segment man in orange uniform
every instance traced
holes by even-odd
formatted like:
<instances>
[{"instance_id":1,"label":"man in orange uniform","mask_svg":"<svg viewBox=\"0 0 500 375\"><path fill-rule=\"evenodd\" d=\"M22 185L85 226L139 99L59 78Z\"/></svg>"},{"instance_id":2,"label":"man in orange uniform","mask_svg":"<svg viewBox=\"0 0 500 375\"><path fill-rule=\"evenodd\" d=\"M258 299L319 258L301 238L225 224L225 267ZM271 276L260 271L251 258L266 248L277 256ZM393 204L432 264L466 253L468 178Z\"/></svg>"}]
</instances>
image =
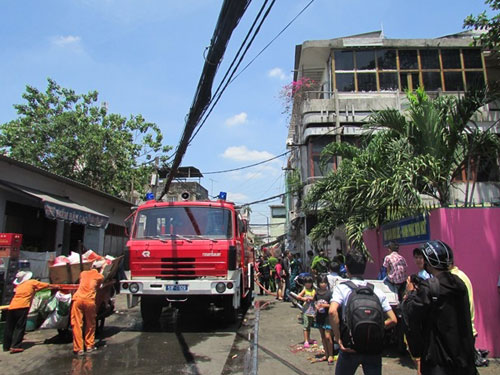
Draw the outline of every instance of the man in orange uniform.
<instances>
[{"instance_id":1,"label":"man in orange uniform","mask_svg":"<svg viewBox=\"0 0 500 375\"><path fill-rule=\"evenodd\" d=\"M28 314L33 297L37 291L50 287L50 284L31 279L33 273L29 271L21 271L16 274L16 278L13 283L16 285L15 294L10 303L7 314L6 325L3 341L3 350L12 353L17 353L25 351L20 347L24 336L27 319Z\"/></svg>"},{"instance_id":2,"label":"man in orange uniform","mask_svg":"<svg viewBox=\"0 0 500 375\"><path fill-rule=\"evenodd\" d=\"M71 313L71 322L73 333L73 350L75 354L84 355L84 342L82 334L82 330L83 322L85 322L85 347L87 352L91 352L96 350L95 343L96 315L96 305L95 301L96 295L96 291L100 286L104 280L103 272L105 261L95 261L91 270L81 272L79 288L73 297L73 303Z\"/></svg>"}]
</instances>

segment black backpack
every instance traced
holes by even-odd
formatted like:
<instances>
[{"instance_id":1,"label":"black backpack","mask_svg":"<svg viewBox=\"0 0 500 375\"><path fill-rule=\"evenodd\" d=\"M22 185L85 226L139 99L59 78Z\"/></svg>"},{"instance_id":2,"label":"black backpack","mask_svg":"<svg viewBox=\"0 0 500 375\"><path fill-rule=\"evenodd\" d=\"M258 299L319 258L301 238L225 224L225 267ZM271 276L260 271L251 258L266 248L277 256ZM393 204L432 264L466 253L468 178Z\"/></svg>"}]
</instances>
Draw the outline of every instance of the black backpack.
<instances>
[{"instance_id":1,"label":"black backpack","mask_svg":"<svg viewBox=\"0 0 500 375\"><path fill-rule=\"evenodd\" d=\"M343 332L342 339L344 346L349 347L362 354L378 354L382 352L385 328L384 325L384 312L379 298L374 292L374 285L369 283L365 286L358 286L351 281L341 283L348 286L352 291L347 301L343 314Z\"/></svg>"}]
</instances>

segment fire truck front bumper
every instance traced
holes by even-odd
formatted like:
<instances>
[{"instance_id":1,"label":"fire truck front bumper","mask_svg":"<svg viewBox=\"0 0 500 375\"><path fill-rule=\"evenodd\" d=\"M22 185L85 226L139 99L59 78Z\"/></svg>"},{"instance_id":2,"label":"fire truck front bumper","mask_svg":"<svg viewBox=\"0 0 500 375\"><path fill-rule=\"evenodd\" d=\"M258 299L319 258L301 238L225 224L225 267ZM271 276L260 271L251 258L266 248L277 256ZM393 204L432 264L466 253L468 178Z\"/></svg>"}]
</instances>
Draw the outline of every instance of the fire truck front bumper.
<instances>
[{"instance_id":1,"label":"fire truck front bumper","mask_svg":"<svg viewBox=\"0 0 500 375\"><path fill-rule=\"evenodd\" d=\"M240 286L235 280L220 279L214 280L137 280L133 279L120 281L120 293L140 296L141 295L225 295L234 295Z\"/></svg>"}]
</instances>

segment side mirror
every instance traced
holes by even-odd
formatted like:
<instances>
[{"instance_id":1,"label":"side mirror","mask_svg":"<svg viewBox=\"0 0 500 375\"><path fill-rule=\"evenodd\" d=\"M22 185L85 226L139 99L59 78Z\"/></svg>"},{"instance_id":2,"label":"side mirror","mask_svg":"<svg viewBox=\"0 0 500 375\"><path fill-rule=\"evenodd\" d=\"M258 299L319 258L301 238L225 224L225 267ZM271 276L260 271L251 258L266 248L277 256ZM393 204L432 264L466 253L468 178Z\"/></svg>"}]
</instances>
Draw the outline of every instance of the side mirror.
<instances>
[{"instance_id":1,"label":"side mirror","mask_svg":"<svg viewBox=\"0 0 500 375\"><path fill-rule=\"evenodd\" d=\"M132 231L132 227L135 215L135 211L124 220L125 226L125 234L128 238L129 237Z\"/></svg>"}]
</instances>

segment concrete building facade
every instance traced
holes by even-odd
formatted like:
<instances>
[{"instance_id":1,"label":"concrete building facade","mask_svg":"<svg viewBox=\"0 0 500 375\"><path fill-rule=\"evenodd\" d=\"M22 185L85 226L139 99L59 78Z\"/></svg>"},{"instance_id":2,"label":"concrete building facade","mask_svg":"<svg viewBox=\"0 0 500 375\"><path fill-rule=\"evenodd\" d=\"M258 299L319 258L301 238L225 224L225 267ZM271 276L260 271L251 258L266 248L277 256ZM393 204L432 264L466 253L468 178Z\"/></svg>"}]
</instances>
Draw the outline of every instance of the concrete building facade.
<instances>
[{"instance_id":1,"label":"concrete building facade","mask_svg":"<svg viewBox=\"0 0 500 375\"><path fill-rule=\"evenodd\" d=\"M405 90L413 90L422 86L431 98L440 95L461 95L470 88L498 80L500 65L496 55L471 46L475 32L466 32L434 39L388 39L379 31L376 32L325 40L308 41L296 46L294 80L309 79L315 81L315 86L294 99L287 142L287 146L291 151L288 163L288 175L299 176L301 187L298 192L289 193L285 200L287 212L287 246L290 250L304 252L313 248L307 236L316 223L316 215L303 210L301 202L316 182L341 163L340 158L332 158L324 169L320 162L320 155L323 148L331 142L346 142L358 146L363 125L373 111L389 108L404 109L407 104ZM496 170L488 175L477 176L474 202L492 202L500 198L500 186L498 182L498 165L495 160ZM498 134L500 129L496 122L500 117L500 104L493 103L482 108L475 120L482 129L490 128ZM347 245L342 228L338 228L320 247L334 255L336 248L345 249ZM456 188L451 192L453 201L463 201L463 190L459 180Z\"/></svg>"}]
</instances>

